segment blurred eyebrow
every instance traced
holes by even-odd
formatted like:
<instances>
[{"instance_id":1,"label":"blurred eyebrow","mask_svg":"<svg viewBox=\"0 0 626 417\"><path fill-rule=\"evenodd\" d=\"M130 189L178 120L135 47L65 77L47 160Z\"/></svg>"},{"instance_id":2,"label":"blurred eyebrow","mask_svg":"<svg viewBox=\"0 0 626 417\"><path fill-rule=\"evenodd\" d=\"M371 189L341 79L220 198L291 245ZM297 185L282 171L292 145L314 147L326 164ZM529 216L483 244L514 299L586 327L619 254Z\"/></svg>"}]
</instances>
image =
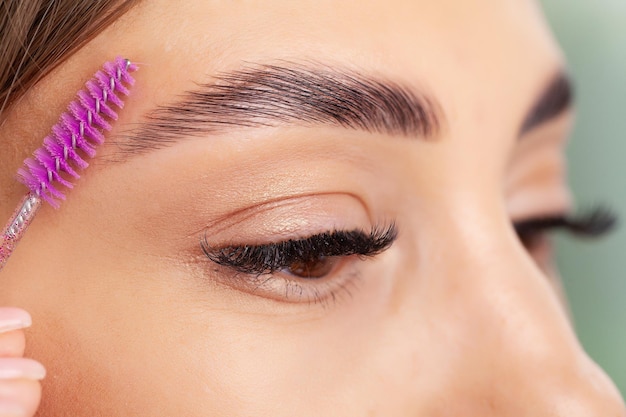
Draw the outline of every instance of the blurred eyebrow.
<instances>
[{"instance_id":1,"label":"blurred eyebrow","mask_svg":"<svg viewBox=\"0 0 626 417\"><path fill-rule=\"evenodd\" d=\"M324 125L404 137L427 139L435 137L440 130L443 117L440 107L432 98L394 82L348 70L342 70L320 65L307 66L299 64L286 63L285 65L253 65L241 70L219 74L211 83L199 84L195 89L183 93L177 102L160 106L148 112L136 127L119 135L115 141L121 154L116 155L122 159L172 145L188 137L196 137L223 133L232 128L252 128L294 125L310 127Z\"/></svg>"},{"instance_id":2,"label":"blurred eyebrow","mask_svg":"<svg viewBox=\"0 0 626 417\"><path fill-rule=\"evenodd\" d=\"M520 136L555 118L572 107L574 97L572 84L567 74L562 69L551 79L547 86L540 95L538 99L526 117L520 131Z\"/></svg>"}]
</instances>

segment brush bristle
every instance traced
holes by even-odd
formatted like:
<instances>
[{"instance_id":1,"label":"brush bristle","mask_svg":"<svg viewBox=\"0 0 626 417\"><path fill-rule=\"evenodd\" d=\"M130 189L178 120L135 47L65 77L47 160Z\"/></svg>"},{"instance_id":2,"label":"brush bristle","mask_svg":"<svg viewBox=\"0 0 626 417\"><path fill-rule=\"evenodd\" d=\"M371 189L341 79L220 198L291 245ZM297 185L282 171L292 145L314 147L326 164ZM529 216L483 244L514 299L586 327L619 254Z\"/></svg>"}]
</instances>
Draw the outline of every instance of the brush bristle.
<instances>
[{"instance_id":1,"label":"brush bristle","mask_svg":"<svg viewBox=\"0 0 626 417\"><path fill-rule=\"evenodd\" d=\"M36 150L31 158L27 158L18 172L18 180L24 184L33 192L56 208L59 204L59 200L65 200L65 195L56 187L61 186L72 189L72 184L62 177L63 172L74 179L80 178L77 169L85 169L88 165L86 159L95 157L96 146L104 142L104 132L110 130L111 126L106 119L117 120L115 108L120 109L124 106L120 95L129 95L129 90L125 85L131 86L135 83L130 73L138 68L124 58L118 57L113 61L107 62L86 84L84 89L77 93L77 98L69 104L67 111L61 115L58 122L52 127L51 132L44 140L43 146Z\"/></svg>"}]
</instances>

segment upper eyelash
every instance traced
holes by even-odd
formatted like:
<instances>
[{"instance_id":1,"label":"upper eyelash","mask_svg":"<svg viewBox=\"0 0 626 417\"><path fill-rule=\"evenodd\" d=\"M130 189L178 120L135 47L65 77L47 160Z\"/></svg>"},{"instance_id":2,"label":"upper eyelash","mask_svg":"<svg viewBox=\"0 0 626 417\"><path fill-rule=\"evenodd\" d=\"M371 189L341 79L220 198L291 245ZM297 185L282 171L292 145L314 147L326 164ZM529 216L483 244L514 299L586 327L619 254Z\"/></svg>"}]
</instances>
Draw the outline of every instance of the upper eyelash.
<instances>
[{"instance_id":1,"label":"upper eyelash","mask_svg":"<svg viewBox=\"0 0 626 417\"><path fill-rule=\"evenodd\" d=\"M516 233L522 238L536 233L554 229L564 229L578 236L587 237L599 237L613 230L618 225L618 216L610 209L603 206L597 206L588 211L570 216L564 215L549 216L516 222L514 226Z\"/></svg>"},{"instance_id":2,"label":"upper eyelash","mask_svg":"<svg viewBox=\"0 0 626 417\"><path fill-rule=\"evenodd\" d=\"M280 242L257 245L236 245L214 248L209 245L205 236L202 240L201 247L205 255L216 264L225 266L245 274L269 274L283 269L296 262L313 260L325 257L341 257L353 255L366 256L374 256L389 248L397 236L397 230L394 224L384 228L375 228L368 232L357 230L325 232L302 239L292 239Z\"/></svg>"}]
</instances>

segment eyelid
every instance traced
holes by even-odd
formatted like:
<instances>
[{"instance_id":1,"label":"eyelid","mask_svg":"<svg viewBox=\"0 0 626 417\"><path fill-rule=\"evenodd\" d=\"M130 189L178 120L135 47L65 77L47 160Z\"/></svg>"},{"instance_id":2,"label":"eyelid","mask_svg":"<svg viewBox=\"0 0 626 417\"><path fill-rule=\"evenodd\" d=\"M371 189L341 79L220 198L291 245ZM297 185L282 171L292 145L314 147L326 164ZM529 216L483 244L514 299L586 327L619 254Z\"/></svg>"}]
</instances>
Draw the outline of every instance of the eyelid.
<instances>
[{"instance_id":1,"label":"eyelid","mask_svg":"<svg viewBox=\"0 0 626 417\"><path fill-rule=\"evenodd\" d=\"M241 244L260 244L291 239L296 239L303 235L308 236L330 230L349 230L367 228L376 223L369 215L367 208L358 196L341 192L325 193L301 194L264 202L220 217L205 226L202 231L211 247L228 246L235 246Z\"/></svg>"}]
</instances>

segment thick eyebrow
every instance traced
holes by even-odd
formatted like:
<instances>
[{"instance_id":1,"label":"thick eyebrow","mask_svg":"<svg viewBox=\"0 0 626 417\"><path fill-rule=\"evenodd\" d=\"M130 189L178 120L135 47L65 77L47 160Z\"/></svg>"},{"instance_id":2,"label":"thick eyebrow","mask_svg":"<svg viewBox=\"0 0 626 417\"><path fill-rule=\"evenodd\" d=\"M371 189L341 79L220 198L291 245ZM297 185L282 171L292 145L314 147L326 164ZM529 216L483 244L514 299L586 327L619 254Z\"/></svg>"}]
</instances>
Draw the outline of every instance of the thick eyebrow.
<instances>
[{"instance_id":1,"label":"thick eyebrow","mask_svg":"<svg viewBox=\"0 0 626 417\"><path fill-rule=\"evenodd\" d=\"M525 118L520 130L520 136L555 118L572 107L574 97L572 84L566 72L561 70L557 72L540 95L538 99Z\"/></svg>"},{"instance_id":2,"label":"thick eyebrow","mask_svg":"<svg viewBox=\"0 0 626 417\"><path fill-rule=\"evenodd\" d=\"M252 128L288 125L311 126L326 125L398 136L427 139L435 137L440 130L443 117L440 106L432 98L389 80L365 75L349 70L341 70L319 65L308 66L287 63L286 65L253 65L242 70L220 74L210 83L198 84L196 88L181 95L178 101L157 107L146 114L142 122L119 136L115 141L123 159L130 156L169 146L188 137L216 134L238 127Z\"/></svg>"}]
</instances>

